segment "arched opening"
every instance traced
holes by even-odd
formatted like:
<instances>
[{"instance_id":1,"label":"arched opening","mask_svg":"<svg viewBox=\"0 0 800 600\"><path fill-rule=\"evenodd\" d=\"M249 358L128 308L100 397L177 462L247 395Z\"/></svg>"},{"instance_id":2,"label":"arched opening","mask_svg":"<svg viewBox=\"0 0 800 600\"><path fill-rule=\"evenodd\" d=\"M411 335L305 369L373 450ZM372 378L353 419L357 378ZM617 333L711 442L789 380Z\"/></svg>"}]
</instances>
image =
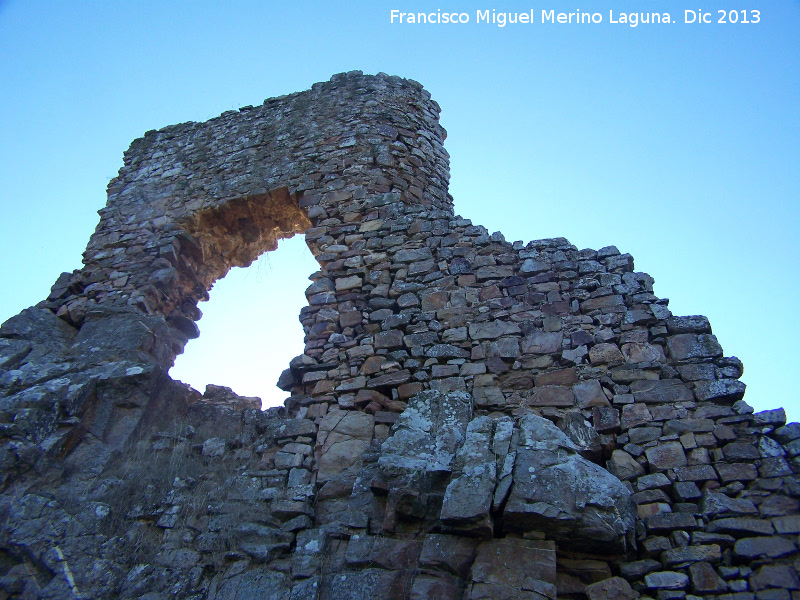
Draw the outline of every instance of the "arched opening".
<instances>
[{"instance_id":1,"label":"arched opening","mask_svg":"<svg viewBox=\"0 0 800 600\"><path fill-rule=\"evenodd\" d=\"M210 292L210 301L199 304L204 316L199 322L201 336L187 345L185 353L177 358L169 374L202 392L207 384L228 386L238 395L260 397L264 408L280 405L289 394L276 387L279 376L293 357L303 353L303 330L298 318L301 308L308 304L304 292L309 284L308 276L319 267L307 246L303 234L280 240L277 250L264 253L248 267L231 269L226 276L216 282Z\"/></svg>"},{"instance_id":2,"label":"arched opening","mask_svg":"<svg viewBox=\"0 0 800 600\"><path fill-rule=\"evenodd\" d=\"M229 386L239 395L261 397L264 407L281 404L288 395L274 386L293 356L303 353L303 330L297 318L306 301L304 292L309 283L308 276L320 268L301 234L312 225L306 211L300 207L300 197L280 187L267 193L232 199L219 206L199 211L182 223L194 250L182 253L185 266L177 282L173 313L169 318L174 323L177 314L197 320L203 315L200 325L203 337L189 345L170 371L172 377L186 382L202 392L208 384Z\"/></svg>"}]
</instances>

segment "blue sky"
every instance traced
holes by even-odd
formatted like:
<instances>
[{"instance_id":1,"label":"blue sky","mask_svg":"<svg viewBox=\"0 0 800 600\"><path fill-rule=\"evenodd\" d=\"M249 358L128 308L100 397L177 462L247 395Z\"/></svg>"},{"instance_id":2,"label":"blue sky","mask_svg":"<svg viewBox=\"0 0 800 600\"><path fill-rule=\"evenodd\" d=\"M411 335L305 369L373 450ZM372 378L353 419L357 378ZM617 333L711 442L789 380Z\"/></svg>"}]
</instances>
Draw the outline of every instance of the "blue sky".
<instances>
[{"instance_id":1,"label":"blue sky","mask_svg":"<svg viewBox=\"0 0 800 600\"><path fill-rule=\"evenodd\" d=\"M105 186L121 166L122 151L147 130L189 120L202 121L228 110L306 88L341 71L387 72L421 81L441 105L451 163L451 188L457 213L517 241L562 236L580 248L614 245L635 257L637 270L650 273L675 314L706 314L726 352L744 360L748 402L760 410L784 405L791 419L800 420L800 397L791 383L796 366L794 337L800 329L797 310L800 214L800 2L767 0L747 5L737 1L607 0L532 2L352 2L342 7L329 2L55 2L0 0L0 215L0 321L43 299L60 272L76 268L105 200ZM208 382L229 385L242 394L269 395L280 370L302 349L302 332L295 317L304 301L305 276L317 268L295 238L242 273L234 273L216 285L200 322L201 338L192 342L172 373L201 389ZM533 23L501 26L474 23L477 9L504 12L599 12L604 22L591 25ZM471 23L459 25L391 25L390 10L407 12L456 11L468 13ZM675 23L632 27L608 21L628 12L669 12ZM741 10L760 10L760 23L717 23L721 11ZM683 23L685 9L710 12L712 23ZM241 368L225 372L224 357Z\"/></svg>"}]
</instances>

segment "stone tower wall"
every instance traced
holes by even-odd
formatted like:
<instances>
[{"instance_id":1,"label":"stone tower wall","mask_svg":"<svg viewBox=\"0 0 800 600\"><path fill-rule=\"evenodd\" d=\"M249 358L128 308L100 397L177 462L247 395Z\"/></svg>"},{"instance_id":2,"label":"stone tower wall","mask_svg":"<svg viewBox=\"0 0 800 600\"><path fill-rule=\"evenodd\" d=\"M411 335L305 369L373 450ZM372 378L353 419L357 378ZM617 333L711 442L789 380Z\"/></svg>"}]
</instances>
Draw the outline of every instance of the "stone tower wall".
<instances>
[{"instance_id":1,"label":"stone tower wall","mask_svg":"<svg viewBox=\"0 0 800 600\"><path fill-rule=\"evenodd\" d=\"M800 424L787 424L782 408L755 414L743 400L742 362L725 356L705 316L676 317L652 291L653 280L615 247L580 251L563 238L513 243L455 214L447 190L448 164L438 106L417 82L349 72L302 92L226 113L205 123L187 123L148 133L130 146L84 256L84 269L60 276L47 299L0 326L0 416L2 440L0 595L10 598L466 598L794 598L800 594L797 566ZM198 303L232 266L244 266L294 233L302 233L318 262L301 315L306 349L283 373L278 385L288 393L285 408L260 411L258 400L240 397L227 388L209 386L203 396L166 375L174 358L197 333Z\"/></svg>"}]
</instances>

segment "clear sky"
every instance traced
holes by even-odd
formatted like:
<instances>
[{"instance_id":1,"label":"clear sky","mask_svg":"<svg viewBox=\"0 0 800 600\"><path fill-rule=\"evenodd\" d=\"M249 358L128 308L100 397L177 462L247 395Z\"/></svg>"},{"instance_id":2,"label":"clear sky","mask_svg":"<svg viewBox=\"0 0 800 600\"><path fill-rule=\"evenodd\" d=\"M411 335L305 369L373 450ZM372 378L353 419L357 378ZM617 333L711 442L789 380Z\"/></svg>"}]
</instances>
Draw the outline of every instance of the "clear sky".
<instances>
[{"instance_id":1,"label":"clear sky","mask_svg":"<svg viewBox=\"0 0 800 600\"><path fill-rule=\"evenodd\" d=\"M509 241L564 236L581 249L613 245L634 256L637 270L650 273L675 314L706 314L726 352L745 361L746 400L758 410L785 406L791 420L800 420L800 398L794 383L800 271L800 1L609 0L509 2L358 1L348 2L149 2L0 0L0 322L44 298L60 272L80 268L80 257L105 202L105 185L118 171L124 149L147 130L189 120L198 121L277 95L303 90L341 71L385 72L421 81L441 105L451 163L451 188L457 213L504 235ZM272 386L289 359L302 351L302 331L296 319L314 263L296 237L245 271L233 273L215 286L200 322L201 339L191 342L172 373L202 390L209 381L278 404L284 396ZM403 12L464 12L468 24L391 24L391 9ZM476 24L476 10L534 13L533 24ZM541 23L541 11L599 13L601 24ZM609 22L630 11L668 13L675 23L630 25ZM686 9L708 13L710 23L685 23ZM225 372L225 359L239 368Z\"/></svg>"}]
</instances>

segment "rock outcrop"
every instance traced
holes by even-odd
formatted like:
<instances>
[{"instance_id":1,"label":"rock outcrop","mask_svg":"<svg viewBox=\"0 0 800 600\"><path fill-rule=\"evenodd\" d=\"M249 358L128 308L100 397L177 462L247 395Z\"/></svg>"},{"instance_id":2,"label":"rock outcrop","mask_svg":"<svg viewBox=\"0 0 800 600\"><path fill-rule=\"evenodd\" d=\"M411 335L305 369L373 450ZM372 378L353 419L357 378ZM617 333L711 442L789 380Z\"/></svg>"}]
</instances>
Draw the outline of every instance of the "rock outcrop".
<instances>
[{"instance_id":1,"label":"rock outcrop","mask_svg":"<svg viewBox=\"0 0 800 600\"><path fill-rule=\"evenodd\" d=\"M146 133L129 148L84 256L83 269L61 275L46 299L0 326L0 598L249 599L312 600L399 598L485 599L648 598L792 599L800 596L798 571L800 423L787 424L782 408L756 413L743 401L742 363L725 355L705 316L672 316L667 301L653 295L653 280L615 247L581 251L562 238L513 243L454 213L438 106L418 83L394 77L348 73L304 91L224 114L205 123L188 123ZM300 317L305 333L305 352L291 361L278 383L288 396L284 407L260 411L257 399L239 397L229 388L211 385L203 395L167 375L174 358L197 333L198 303L231 267L246 265L294 233L303 233L318 263Z\"/></svg>"}]
</instances>

